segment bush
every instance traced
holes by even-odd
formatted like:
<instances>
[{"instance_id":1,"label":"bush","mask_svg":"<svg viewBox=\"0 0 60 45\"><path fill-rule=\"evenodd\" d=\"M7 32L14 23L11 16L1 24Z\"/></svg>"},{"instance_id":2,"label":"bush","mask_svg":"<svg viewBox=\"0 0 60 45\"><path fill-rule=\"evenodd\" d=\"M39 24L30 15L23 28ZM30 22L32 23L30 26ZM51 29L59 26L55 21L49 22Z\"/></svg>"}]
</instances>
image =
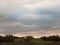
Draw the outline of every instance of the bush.
<instances>
[{"instance_id":1,"label":"bush","mask_svg":"<svg viewBox=\"0 0 60 45\"><path fill-rule=\"evenodd\" d=\"M32 40L33 39L35 38L31 36L26 36L26 41L28 41L28 42Z\"/></svg>"},{"instance_id":2,"label":"bush","mask_svg":"<svg viewBox=\"0 0 60 45\"><path fill-rule=\"evenodd\" d=\"M57 34L56 36L52 36L46 37L44 36L39 39L41 39L45 41L50 41L59 42L60 40L60 38Z\"/></svg>"}]
</instances>

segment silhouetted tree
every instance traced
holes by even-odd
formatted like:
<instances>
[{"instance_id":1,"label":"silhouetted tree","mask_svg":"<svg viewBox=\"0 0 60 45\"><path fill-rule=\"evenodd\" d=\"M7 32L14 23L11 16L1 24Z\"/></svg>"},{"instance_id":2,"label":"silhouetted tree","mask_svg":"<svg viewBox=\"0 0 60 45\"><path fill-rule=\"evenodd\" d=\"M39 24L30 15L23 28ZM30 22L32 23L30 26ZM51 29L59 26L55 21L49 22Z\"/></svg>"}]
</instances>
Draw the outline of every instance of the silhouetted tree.
<instances>
[{"instance_id":1,"label":"silhouetted tree","mask_svg":"<svg viewBox=\"0 0 60 45\"><path fill-rule=\"evenodd\" d=\"M14 36L12 35L6 35L3 39L4 42L14 42Z\"/></svg>"},{"instance_id":2,"label":"silhouetted tree","mask_svg":"<svg viewBox=\"0 0 60 45\"><path fill-rule=\"evenodd\" d=\"M26 36L26 41L30 41L35 38L31 36Z\"/></svg>"},{"instance_id":3,"label":"silhouetted tree","mask_svg":"<svg viewBox=\"0 0 60 45\"><path fill-rule=\"evenodd\" d=\"M41 39L45 41L52 41L56 42L60 41L60 38L57 34L56 36L52 35L54 36L50 36L48 37L44 36L39 39Z\"/></svg>"},{"instance_id":4,"label":"silhouetted tree","mask_svg":"<svg viewBox=\"0 0 60 45\"><path fill-rule=\"evenodd\" d=\"M48 37L44 36L39 39L41 39L45 41L49 40L48 39Z\"/></svg>"},{"instance_id":5,"label":"silhouetted tree","mask_svg":"<svg viewBox=\"0 0 60 45\"><path fill-rule=\"evenodd\" d=\"M0 42L3 42L3 38L4 37L0 36Z\"/></svg>"},{"instance_id":6,"label":"silhouetted tree","mask_svg":"<svg viewBox=\"0 0 60 45\"><path fill-rule=\"evenodd\" d=\"M47 37L49 38L49 41L53 41L57 42L60 41L60 37L57 35L55 36L51 36Z\"/></svg>"}]
</instances>

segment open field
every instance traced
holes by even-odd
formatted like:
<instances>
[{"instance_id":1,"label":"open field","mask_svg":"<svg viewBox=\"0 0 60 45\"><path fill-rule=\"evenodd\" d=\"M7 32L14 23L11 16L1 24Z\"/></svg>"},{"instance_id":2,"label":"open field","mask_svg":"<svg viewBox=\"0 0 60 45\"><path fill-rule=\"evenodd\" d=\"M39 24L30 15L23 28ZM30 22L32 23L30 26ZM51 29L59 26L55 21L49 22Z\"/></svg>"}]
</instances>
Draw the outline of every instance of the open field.
<instances>
[{"instance_id":1,"label":"open field","mask_svg":"<svg viewBox=\"0 0 60 45\"><path fill-rule=\"evenodd\" d=\"M60 45L60 43L35 43L37 42L33 43L15 43L9 42L11 43L0 43L0 45Z\"/></svg>"}]
</instances>

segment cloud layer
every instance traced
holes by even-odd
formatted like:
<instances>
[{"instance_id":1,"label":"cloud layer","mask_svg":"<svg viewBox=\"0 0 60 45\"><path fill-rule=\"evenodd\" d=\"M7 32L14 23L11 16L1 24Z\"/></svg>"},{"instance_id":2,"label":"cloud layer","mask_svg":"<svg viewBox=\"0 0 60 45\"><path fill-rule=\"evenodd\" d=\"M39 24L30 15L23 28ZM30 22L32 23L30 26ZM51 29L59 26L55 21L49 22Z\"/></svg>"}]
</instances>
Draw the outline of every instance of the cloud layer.
<instances>
[{"instance_id":1,"label":"cloud layer","mask_svg":"<svg viewBox=\"0 0 60 45\"><path fill-rule=\"evenodd\" d=\"M39 34L43 35L45 34L46 35L50 35L50 32L52 34L60 34L57 32L60 32L59 30L60 28L60 0L0 0L0 34L16 34L17 35L21 34L25 35L23 34L28 35L26 34L31 35L29 34L35 35L35 32L38 36ZM45 32L48 31L49 33Z\"/></svg>"}]
</instances>

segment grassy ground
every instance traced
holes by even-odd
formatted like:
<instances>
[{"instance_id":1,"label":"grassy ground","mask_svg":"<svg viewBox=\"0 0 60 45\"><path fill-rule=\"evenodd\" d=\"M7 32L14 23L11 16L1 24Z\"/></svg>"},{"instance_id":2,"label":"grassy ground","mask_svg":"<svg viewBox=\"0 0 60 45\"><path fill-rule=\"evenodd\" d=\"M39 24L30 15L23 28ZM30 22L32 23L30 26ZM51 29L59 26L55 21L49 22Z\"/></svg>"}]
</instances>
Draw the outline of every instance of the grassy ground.
<instances>
[{"instance_id":1,"label":"grassy ground","mask_svg":"<svg viewBox=\"0 0 60 45\"><path fill-rule=\"evenodd\" d=\"M37 39L35 39L28 41L24 41L22 42L18 40L20 39L14 41L17 41L15 42L1 42L0 45L60 45L60 42L57 42L45 41Z\"/></svg>"},{"instance_id":2,"label":"grassy ground","mask_svg":"<svg viewBox=\"0 0 60 45\"><path fill-rule=\"evenodd\" d=\"M37 39L33 39L35 40L31 40L31 42L43 43L52 43L52 41L45 41Z\"/></svg>"},{"instance_id":3,"label":"grassy ground","mask_svg":"<svg viewBox=\"0 0 60 45\"><path fill-rule=\"evenodd\" d=\"M28 43L11 43L13 42L8 43L4 42L5 43L0 43L0 45L60 45L60 43L38 43L34 42L36 43L30 43L32 42Z\"/></svg>"}]
</instances>

